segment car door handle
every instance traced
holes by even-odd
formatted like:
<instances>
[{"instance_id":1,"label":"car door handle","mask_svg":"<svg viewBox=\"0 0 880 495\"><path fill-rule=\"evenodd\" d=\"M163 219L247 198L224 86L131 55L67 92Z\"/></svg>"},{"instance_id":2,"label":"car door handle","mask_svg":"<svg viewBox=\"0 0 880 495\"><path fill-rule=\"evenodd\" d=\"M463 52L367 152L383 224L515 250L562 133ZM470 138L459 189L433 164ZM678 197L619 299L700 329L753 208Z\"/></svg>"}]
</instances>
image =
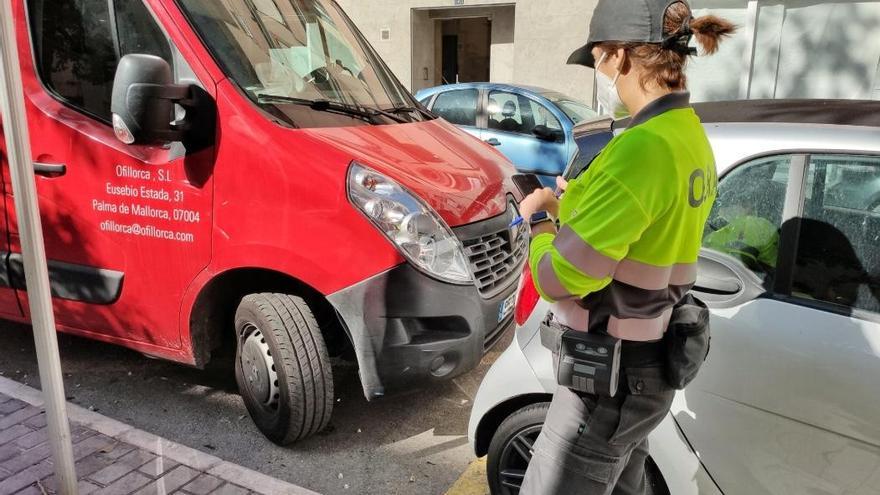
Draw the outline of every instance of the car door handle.
<instances>
[{"instance_id":1,"label":"car door handle","mask_svg":"<svg viewBox=\"0 0 880 495\"><path fill-rule=\"evenodd\" d=\"M34 174L46 177L59 177L66 174L66 164L55 164L34 162L33 165Z\"/></svg>"},{"instance_id":2,"label":"car door handle","mask_svg":"<svg viewBox=\"0 0 880 495\"><path fill-rule=\"evenodd\" d=\"M501 142L496 138L491 138L487 140L484 141L488 144L492 146L500 146L501 144Z\"/></svg>"}]
</instances>

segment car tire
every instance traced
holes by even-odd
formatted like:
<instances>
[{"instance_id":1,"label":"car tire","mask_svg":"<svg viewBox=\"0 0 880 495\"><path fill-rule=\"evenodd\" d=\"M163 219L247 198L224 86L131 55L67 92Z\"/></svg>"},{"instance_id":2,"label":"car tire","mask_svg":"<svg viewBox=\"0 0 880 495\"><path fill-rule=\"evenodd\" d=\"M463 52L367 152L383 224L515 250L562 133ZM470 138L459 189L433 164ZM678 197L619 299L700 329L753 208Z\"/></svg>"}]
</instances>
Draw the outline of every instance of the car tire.
<instances>
[{"instance_id":1,"label":"car tire","mask_svg":"<svg viewBox=\"0 0 880 495\"><path fill-rule=\"evenodd\" d=\"M284 294L260 293L244 297L238 307L235 316L236 342L235 375L239 390L247 409L258 428L271 441L280 445L287 445L321 431L329 422L333 405L333 382L328 352L319 326L307 304L299 297Z\"/></svg>"},{"instance_id":2,"label":"car tire","mask_svg":"<svg viewBox=\"0 0 880 495\"><path fill-rule=\"evenodd\" d=\"M531 447L540 432L550 406L549 401L526 406L516 411L505 419L497 429L490 443L487 456L487 476L491 495L513 495L518 494L527 464L524 455ZM669 495L669 491L658 468L652 459L648 458L646 462L646 495ZM521 462L517 463L517 459L511 459L509 455L517 455ZM519 448L513 444L515 440L519 441Z\"/></svg>"},{"instance_id":3,"label":"car tire","mask_svg":"<svg viewBox=\"0 0 880 495\"><path fill-rule=\"evenodd\" d=\"M549 402L530 404L514 412L501 423L493 436L488 450L487 461L487 474L491 495L513 495L518 493L528 462L531 458L530 450L541 429L550 406Z\"/></svg>"}]
</instances>

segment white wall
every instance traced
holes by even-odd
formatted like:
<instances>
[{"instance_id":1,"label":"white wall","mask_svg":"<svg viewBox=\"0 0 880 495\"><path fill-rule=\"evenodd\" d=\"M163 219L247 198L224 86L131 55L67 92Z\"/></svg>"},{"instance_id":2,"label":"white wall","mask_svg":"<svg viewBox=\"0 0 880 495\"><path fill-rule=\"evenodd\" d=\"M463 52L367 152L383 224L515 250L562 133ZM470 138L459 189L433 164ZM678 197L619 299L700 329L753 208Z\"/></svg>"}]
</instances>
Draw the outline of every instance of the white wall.
<instances>
[{"instance_id":1,"label":"white wall","mask_svg":"<svg viewBox=\"0 0 880 495\"><path fill-rule=\"evenodd\" d=\"M747 29L747 0L692 0L696 15L711 13L727 18L740 26L740 32L724 43L719 53L711 57L698 57L692 61L688 72L690 85L695 101L734 99L744 96L751 98L819 98L880 99L880 1L862 1L842 0L821 2L816 0L761 0L756 2L757 14L753 61L743 58L752 40ZM750 75L750 84L741 89L743 74Z\"/></svg>"}]
</instances>

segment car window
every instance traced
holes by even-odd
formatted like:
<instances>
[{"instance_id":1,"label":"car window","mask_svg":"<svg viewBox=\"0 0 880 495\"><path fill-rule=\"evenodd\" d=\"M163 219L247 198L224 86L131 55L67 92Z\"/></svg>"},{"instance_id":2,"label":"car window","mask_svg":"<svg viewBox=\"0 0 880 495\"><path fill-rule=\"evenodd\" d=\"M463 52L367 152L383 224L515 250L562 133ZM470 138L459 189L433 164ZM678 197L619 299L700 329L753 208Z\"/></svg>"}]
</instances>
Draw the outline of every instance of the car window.
<instances>
[{"instance_id":1,"label":"car window","mask_svg":"<svg viewBox=\"0 0 880 495\"><path fill-rule=\"evenodd\" d=\"M772 282L777 262L780 230L791 161L791 155L762 158L739 166L722 178L718 186L717 198L709 217L703 239L704 247L722 252L738 259L765 281L766 287Z\"/></svg>"},{"instance_id":2,"label":"car window","mask_svg":"<svg viewBox=\"0 0 880 495\"><path fill-rule=\"evenodd\" d=\"M489 95L488 114L488 128L493 130L523 134L532 135L534 128L538 125L544 125L551 129L561 130L562 128L559 122L547 108L535 101L525 96L502 91L491 91Z\"/></svg>"},{"instance_id":3,"label":"car window","mask_svg":"<svg viewBox=\"0 0 880 495\"><path fill-rule=\"evenodd\" d=\"M541 94L564 112L575 125L581 122L597 117L599 115L587 105L571 97L555 92L545 92Z\"/></svg>"},{"instance_id":4,"label":"car window","mask_svg":"<svg viewBox=\"0 0 880 495\"><path fill-rule=\"evenodd\" d=\"M439 116L453 124L467 126L476 126L478 95L477 89L467 89L465 90L455 90L441 93L436 97L432 111Z\"/></svg>"},{"instance_id":5,"label":"car window","mask_svg":"<svg viewBox=\"0 0 880 495\"><path fill-rule=\"evenodd\" d=\"M799 231L792 289L794 296L831 303L849 308L880 312L880 209L880 157L829 155L813 155L810 160L807 174L804 208Z\"/></svg>"},{"instance_id":6,"label":"car window","mask_svg":"<svg viewBox=\"0 0 880 495\"><path fill-rule=\"evenodd\" d=\"M530 110L534 118L534 126L543 125L552 130L562 130L562 127L559 121L547 107L533 100L529 100Z\"/></svg>"},{"instance_id":7,"label":"car window","mask_svg":"<svg viewBox=\"0 0 880 495\"><path fill-rule=\"evenodd\" d=\"M110 103L116 67L120 56L131 53L145 53L160 56L171 64L171 51L166 38L141 0L118 0L110 2L106 0L28 0L28 11L37 68L43 84L64 102L106 122L110 121Z\"/></svg>"}]
</instances>

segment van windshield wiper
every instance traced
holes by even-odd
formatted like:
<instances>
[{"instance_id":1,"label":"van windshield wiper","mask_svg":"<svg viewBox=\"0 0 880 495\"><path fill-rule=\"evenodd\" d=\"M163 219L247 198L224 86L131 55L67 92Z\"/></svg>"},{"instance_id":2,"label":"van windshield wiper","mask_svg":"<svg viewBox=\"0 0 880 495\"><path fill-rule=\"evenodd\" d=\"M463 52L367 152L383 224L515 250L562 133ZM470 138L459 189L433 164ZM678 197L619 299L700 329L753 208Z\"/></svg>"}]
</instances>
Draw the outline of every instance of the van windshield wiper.
<instances>
[{"instance_id":1,"label":"van windshield wiper","mask_svg":"<svg viewBox=\"0 0 880 495\"><path fill-rule=\"evenodd\" d=\"M317 111L333 112L358 117L372 123L378 123L375 117L383 116L399 123L407 123L408 121L397 115L383 110L362 108L347 104L325 100L313 100L294 97L275 95L258 95L257 98L258 103L271 104L294 104L307 106Z\"/></svg>"},{"instance_id":2,"label":"van windshield wiper","mask_svg":"<svg viewBox=\"0 0 880 495\"><path fill-rule=\"evenodd\" d=\"M414 106L396 106L388 109L384 109L385 112L396 114L405 112L408 113L416 113L428 119L434 119L438 117L431 112L422 108Z\"/></svg>"}]
</instances>

